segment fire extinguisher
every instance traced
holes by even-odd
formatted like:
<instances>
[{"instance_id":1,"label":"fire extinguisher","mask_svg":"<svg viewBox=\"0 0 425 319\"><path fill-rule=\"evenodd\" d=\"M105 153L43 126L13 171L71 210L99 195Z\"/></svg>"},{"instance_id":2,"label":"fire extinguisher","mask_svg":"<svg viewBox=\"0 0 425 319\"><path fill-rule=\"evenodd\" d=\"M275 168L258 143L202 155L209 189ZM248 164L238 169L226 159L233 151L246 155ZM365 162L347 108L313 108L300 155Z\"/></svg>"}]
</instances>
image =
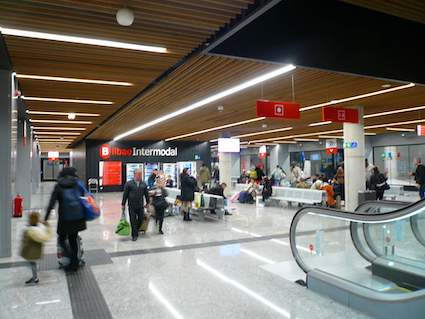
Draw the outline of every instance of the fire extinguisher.
<instances>
[{"instance_id":1,"label":"fire extinguisher","mask_svg":"<svg viewBox=\"0 0 425 319\"><path fill-rule=\"evenodd\" d=\"M13 203L13 217L17 217L18 218L22 217L23 213L23 202L24 198L19 194L14 198Z\"/></svg>"}]
</instances>

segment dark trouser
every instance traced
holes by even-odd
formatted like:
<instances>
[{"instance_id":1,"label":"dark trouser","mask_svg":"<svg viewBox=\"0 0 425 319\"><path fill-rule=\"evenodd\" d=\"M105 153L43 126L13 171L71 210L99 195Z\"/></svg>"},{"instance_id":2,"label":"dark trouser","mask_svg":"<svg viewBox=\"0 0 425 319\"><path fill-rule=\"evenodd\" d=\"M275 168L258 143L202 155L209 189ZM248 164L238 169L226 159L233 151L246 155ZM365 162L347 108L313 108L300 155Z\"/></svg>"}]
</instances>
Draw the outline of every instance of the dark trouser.
<instances>
[{"instance_id":1,"label":"dark trouser","mask_svg":"<svg viewBox=\"0 0 425 319\"><path fill-rule=\"evenodd\" d=\"M165 208L163 208L155 207L155 219L157 224L159 221L159 231L162 231L162 229L164 218Z\"/></svg>"},{"instance_id":2,"label":"dark trouser","mask_svg":"<svg viewBox=\"0 0 425 319\"><path fill-rule=\"evenodd\" d=\"M383 200L384 191L386 190L383 189L376 189L376 199L379 200Z\"/></svg>"},{"instance_id":3,"label":"dark trouser","mask_svg":"<svg viewBox=\"0 0 425 319\"><path fill-rule=\"evenodd\" d=\"M138 237L139 230L140 226L143 222L144 209L142 208L137 208L129 207L129 212L130 220L132 231L132 237Z\"/></svg>"},{"instance_id":4,"label":"dark trouser","mask_svg":"<svg viewBox=\"0 0 425 319\"><path fill-rule=\"evenodd\" d=\"M70 259L70 267L77 267L79 263L78 256L78 244L77 240L78 236L78 232L71 234L65 234L59 235L59 242L61 246L65 251L65 255L69 257ZM69 247L66 243L67 238L68 239Z\"/></svg>"},{"instance_id":5,"label":"dark trouser","mask_svg":"<svg viewBox=\"0 0 425 319\"><path fill-rule=\"evenodd\" d=\"M419 195L421 199L425 198L425 184L420 184L419 187Z\"/></svg>"}]
</instances>

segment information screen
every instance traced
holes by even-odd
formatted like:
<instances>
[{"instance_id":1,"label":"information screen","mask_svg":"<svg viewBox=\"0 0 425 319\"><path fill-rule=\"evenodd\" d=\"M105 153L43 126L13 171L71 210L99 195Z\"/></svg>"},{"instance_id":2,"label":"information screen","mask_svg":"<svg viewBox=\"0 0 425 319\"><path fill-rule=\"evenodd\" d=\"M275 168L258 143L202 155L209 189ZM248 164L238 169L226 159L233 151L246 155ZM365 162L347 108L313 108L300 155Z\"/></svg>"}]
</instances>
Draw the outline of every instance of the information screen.
<instances>
[{"instance_id":1,"label":"information screen","mask_svg":"<svg viewBox=\"0 0 425 319\"><path fill-rule=\"evenodd\" d=\"M235 138L219 138L218 141L218 152L240 152L240 140Z\"/></svg>"}]
</instances>

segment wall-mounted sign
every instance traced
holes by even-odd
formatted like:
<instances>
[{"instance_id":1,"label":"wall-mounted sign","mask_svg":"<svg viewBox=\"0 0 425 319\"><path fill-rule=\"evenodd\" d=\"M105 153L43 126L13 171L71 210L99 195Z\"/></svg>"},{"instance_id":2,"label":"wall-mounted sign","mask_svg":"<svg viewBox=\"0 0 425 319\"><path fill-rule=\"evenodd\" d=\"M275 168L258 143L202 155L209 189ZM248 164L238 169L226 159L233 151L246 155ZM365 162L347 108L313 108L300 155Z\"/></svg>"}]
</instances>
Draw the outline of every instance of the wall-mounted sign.
<instances>
[{"instance_id":1,"label":"wall-mounted sign","mask_svg":"<svg viewBox=\"0 0 425 319\"><path fill-rule=\"evenodd\" d=\"M329 107L323 107L322 110L322 121L328 121L340 123L358 123L359 121L358 111L357 109L338 107L331 107L327 106Z\"/></svg>"},{"instance_id":2,"label":"wall-mounted sign","mask_svg":"<svg viewBox=\"0 0 425 319\"><path fill-rule=\"evenodd\" d=\"M102 186L106 186L121 185L122 183L122 163L119 161L108 161L106 162L102 162L102 165L99 166L103 169L101 169L101 174L100 178L102 179Z\"/></svg>"},{"instance_id":3,"label":"wall-mounted sign","mask_svg":"<svg viewBox=\"0 0 425 319\"><path fill-rule=\"evenodd\" d=\"M417 135L420 136L425 136L425 125L417 125Z\"/></svg>"},{"instance_id":4,"label":"wall-mounted sign","mask_svg":"<svg viewBox=\"0 0 425 319\"><path fill-rule=\"evenodd\" d=\"M59 157L59 152L57 151L49 151L48 154L48 160L49 160L53 161L58 159Z\"/></svg>"},{"instance_id":5,"label":"wall-mounted sign","mask_svg":"<svg viewBox=\"0 0 425 319\"><path fill-rule=\"evenodd\" d=\"M350 142L344 142L344 148L351 149L353 149L358 147L358 143L357 141L354 141Z\"/></svg>"},{"instance_id":6,"label":"wall-mounted sign","mask_svg":"<svg viewBox=\"0 0 425 319\"><path fill-rule=\"evenodd\" d=\"M256 105L257 117L277 118L286 119L300 119L300 104L294 102L278 101L261 100L257 100Z\"/></svg>"},{"instance_id":7,"label":"wall-mounted sign","mask_svg":"<svg viewBox=\"0 0 425 319\"><path fill-rule=\"evenodd\" d=\"M144 156L171 157L176 157L178 153L177 147L171 148L172 147L164 148L142 148L132 147L128 148L112 147L108 144L102 144L99 150L100 157L105 160L110 158L111 156L120 157L140 157Z\"/></svg>"},{"instance_id":8,"label":"wall-mounted sign","mask_svg":"<svg viewBox=\"0 0 425 319\"><path fill-rule=\"evenodd\" d=\"M267 153L267 149L265 145L261 145L263 146L260 146L259 151L259 158L266 158Z\"/></svg>"},{"instance_id":9,"label":"wall-mounted sign","mask_svg":"<svg viewBox=\"0 0 425 319\"><path fill-rule=\"evenodd\" d=\"M325 141L326 149L326 153L327 155L336 154L338 150L337 145L337 140L335 139L328 139Z\"/></svg>"}]
</instances>

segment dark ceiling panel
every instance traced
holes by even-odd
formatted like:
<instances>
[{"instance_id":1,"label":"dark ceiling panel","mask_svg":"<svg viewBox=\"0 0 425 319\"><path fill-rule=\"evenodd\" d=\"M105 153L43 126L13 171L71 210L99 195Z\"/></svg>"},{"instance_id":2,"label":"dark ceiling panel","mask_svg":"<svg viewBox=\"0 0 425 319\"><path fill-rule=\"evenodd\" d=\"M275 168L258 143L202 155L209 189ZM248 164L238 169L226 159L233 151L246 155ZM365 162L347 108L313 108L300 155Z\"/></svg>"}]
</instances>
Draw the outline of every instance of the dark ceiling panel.
<instances>
[{"instance_id":1,"label":"dark ceiling panel","mask_svg":"<svg viewBox=\"0 0 425 319\"><path fill-rule=\"evenodd\" d=\"M357 6L334 0L311 1L307 0L284 0L213 49L211 53L230 56L293 64L309 67L403 81L408 81L425 84L425 41L419 40L425 38L425 25Z\"/></svg>"}]
</instances>

